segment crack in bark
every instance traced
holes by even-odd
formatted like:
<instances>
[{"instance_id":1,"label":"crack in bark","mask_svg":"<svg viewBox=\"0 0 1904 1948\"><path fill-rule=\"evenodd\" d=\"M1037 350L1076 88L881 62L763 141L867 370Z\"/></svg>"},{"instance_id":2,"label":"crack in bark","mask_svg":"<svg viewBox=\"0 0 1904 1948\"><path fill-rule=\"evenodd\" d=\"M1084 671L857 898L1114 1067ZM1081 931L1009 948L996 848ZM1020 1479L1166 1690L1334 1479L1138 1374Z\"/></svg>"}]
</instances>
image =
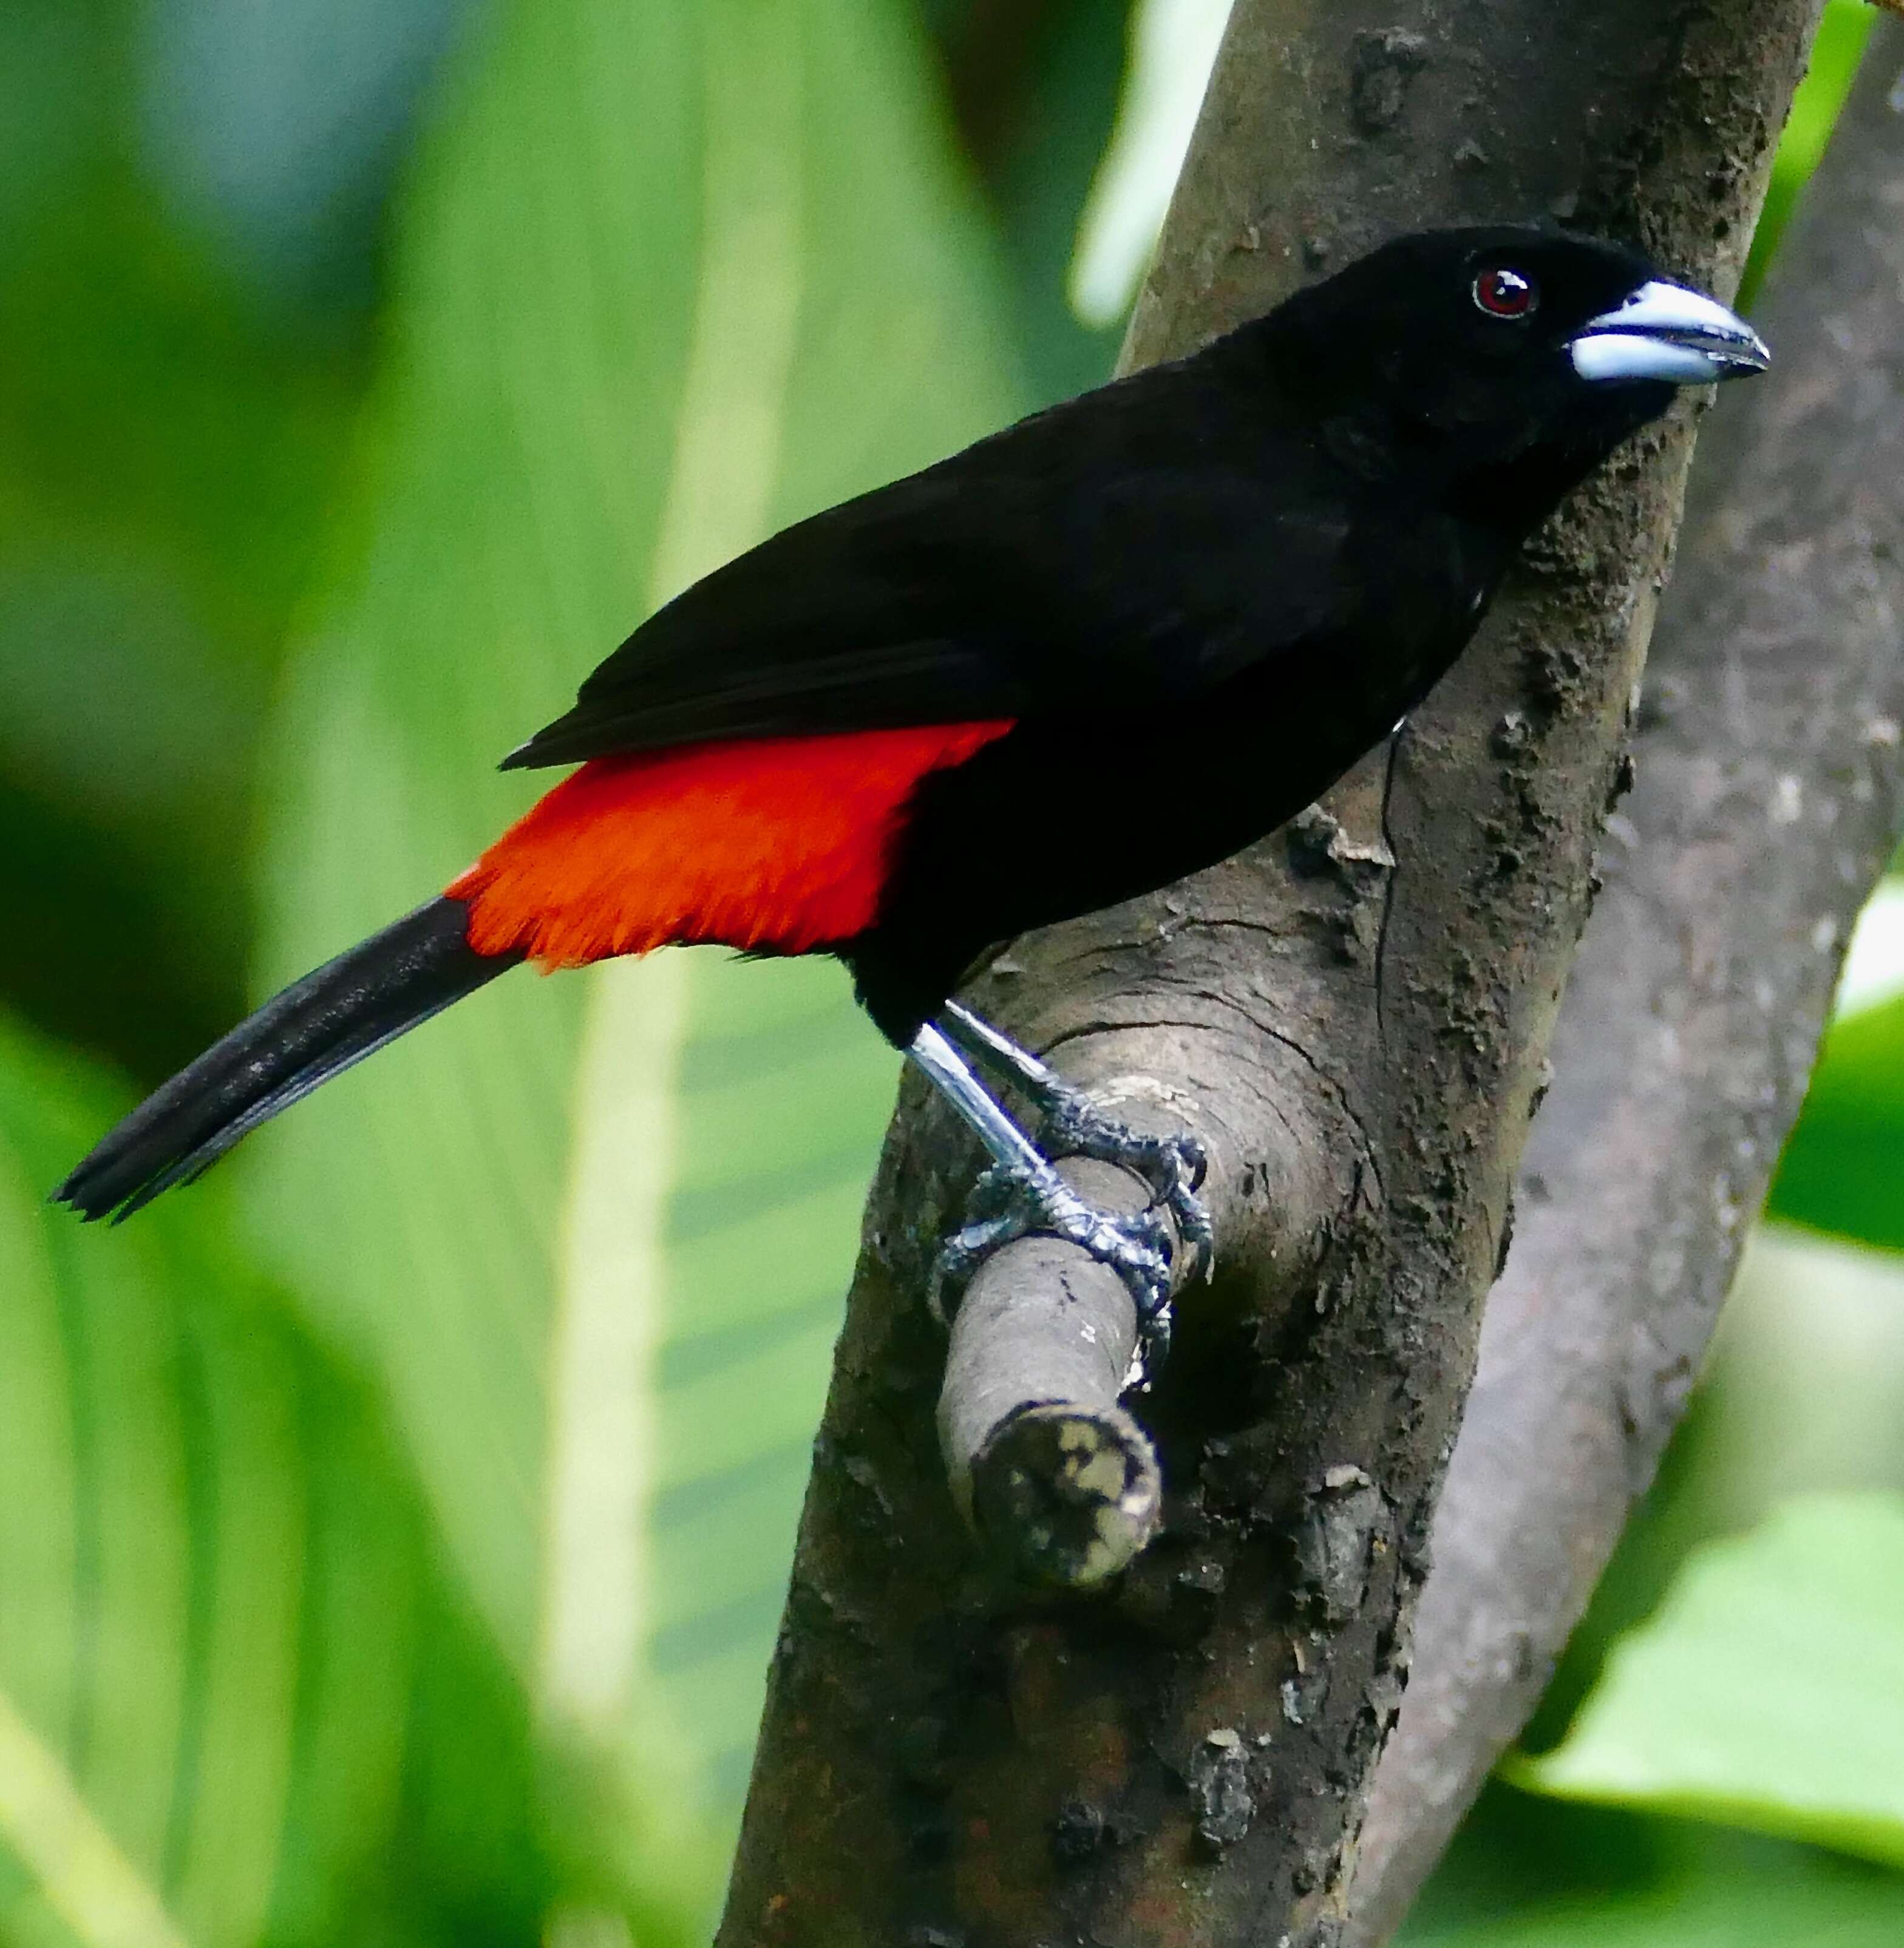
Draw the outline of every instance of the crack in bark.
<instances>
[{"instance_id":1,"label":"crack in bark","mask_svg":"<svg viewBox=\"0 0 1904 1948\"><path fill-rule=\"evenodd\" d=\"M1383 781L1378 820L1384 846L1392 862L1384 885L1382 909L1378 925L1374 960L1375 1018L1378 1040L1385 1051L1389 1043L1387 1013L1387 959L1396 886L1402 865L1390 822L1396 772L1406 727L1405 724L1389 740L1383 768Z\"/></svg>"}]
</instances>

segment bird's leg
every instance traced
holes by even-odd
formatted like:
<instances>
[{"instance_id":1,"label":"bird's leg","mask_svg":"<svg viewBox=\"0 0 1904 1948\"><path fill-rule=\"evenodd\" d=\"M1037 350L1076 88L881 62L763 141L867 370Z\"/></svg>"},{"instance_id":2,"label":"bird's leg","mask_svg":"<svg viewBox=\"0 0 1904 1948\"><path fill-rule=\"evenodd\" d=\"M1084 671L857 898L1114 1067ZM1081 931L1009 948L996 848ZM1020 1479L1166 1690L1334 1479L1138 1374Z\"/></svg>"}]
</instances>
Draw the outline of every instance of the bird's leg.
<instances>
[{"instance_id":1,"label":"bird's leg","mask_svg":"<svg viewBox=\"0 0 1904 1948\"><path fill-rule=\"evenodd\" d=\"M1170 1211L1185 1258L1187 1278L1207 1277L1213 1264L1214 1234L1207 1209L1197 1195L1206 1174L1207 1159L1201 1144L1186 1131L1165 1137L1135 1130L1099 1107L1083 1090L1067 1081L1047 1065L958 1002L946 1005L946 1031L971 1053L1005 1070L1042 1113L1041 1148L1048 1155L1077 1155L1098 1159L1129 1169L1151 1185L1154 1200Z\"/></svg>"},{"instance_id":2,"label":"bird's leg","mask_svg":"<svg viewBox=\"0 0 1904 1948\"><path fill-rule=\"evenodd\" d=\"M1123 1214L1095 1206L1076 1193L986 1089L956 1047L936 1025L927 1022L916 1034L906 1052L986 1145L995 1162L974 1189L965 1225L945 1242L934 1270L931 1300L943 1318L955 1307L957 1297L985 1258L1007 1242L1032 1233L1048 1233L1067 1239L1118 1273L1132 1294L1141 1326L1133 1379L1161 1359L1168 1348L1171 1258L1169 1231L1153 1210Z\"/></svg>"}]
</instances>

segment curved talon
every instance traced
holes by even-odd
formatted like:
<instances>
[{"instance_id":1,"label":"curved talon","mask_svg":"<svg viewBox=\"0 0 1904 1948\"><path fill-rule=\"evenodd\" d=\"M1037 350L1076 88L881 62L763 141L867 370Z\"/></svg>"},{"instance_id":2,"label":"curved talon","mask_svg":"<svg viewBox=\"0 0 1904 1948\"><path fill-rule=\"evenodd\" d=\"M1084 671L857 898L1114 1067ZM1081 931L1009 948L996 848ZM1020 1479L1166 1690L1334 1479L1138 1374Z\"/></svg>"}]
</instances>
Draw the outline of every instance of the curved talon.
<instances>
[{"instance_id":1,"label":"curved talon","mask_svg":"<svg viewBox=\"0 0 1904 1948\"><path fill-rule=\"evenodd\" d=\"M1067 1239L1117 1273L1130 1292L1140 1322L1139 1360L1158 1357L1167 1343L1172 1262L1170 1232L1154 1209L1120 1214L1090 1204L1053 1173L1039 1178L1000 1164L983 1173L974 1188L965 1224L946 1239L936 1258L929 1296L935 1315L947 1323L971 1278L986 1258L1018 1237L1039 1233Z\"/></svg>"},{"instance_id":2,"label":"curved talon","mask_svg":"<svg viewBox=\"0 0 1904 1948\"><path fill-rule=\"evenodd\" d=\"M1038 1232L1068 1239L1119 1274L1132 1296L1138 1331L1126 1388L1144 1385L1169 1348L1173 1252L1181 1254L1185 1276L1209 1278L1213 1268L1213 1230L1197 1193L1206 1177L1208 1159L1201 1143L1186 1132L1163 1137L1132 1129L965 1007L949 1003L943 1022L922 1025L908 1052L979 1135L997 1162L974 1186L965 1224L944 1242L936 1262L928 1296L933 1314L944 1325L983 1258L1017 1237ZM1084 1200L1052 1169L1048 1156L1069 1153L1129 1168L1148 1186L1151 1196L1145 1211L1126 1215L1100 1209ZM960 1047L1005 1071L1043 1113L1042 1147L1036 1146L985 1090L960 1051ZM1157 1214L1160 1206L1174 1222L1175 1238Z\"/></svg>"},{"instance_id":3,"label":"curved talon","mask_svg":"<svg viewBox=\"0 0 1904 1948\"><path fill-rule=\"evenodd\" d=\"M1214 1235L1208 1211L1196 1195L1207 1176L1208 1155L1200 1140L1185 1132L1162 1137L1138 1131L1101 1110L1083 1093L1068 1089L1048 1110L1042 1130L1042 1146L1049 1155L1081 1155L1126 1168L1143 1178L1153 1191L1153 1206L1163 1205L1175 1221L1185 1261L1185 1279L1208 1280L1214 1270Z\"/></svg>"}]
</instances>

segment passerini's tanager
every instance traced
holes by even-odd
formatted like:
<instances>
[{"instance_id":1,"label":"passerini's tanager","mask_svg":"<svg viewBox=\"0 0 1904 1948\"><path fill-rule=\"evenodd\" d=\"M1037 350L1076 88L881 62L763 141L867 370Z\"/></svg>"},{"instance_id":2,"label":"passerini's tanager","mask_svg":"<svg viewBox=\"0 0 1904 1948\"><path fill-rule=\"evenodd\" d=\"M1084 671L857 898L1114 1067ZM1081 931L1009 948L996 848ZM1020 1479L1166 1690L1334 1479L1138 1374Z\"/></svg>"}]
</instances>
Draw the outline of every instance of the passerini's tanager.
<instances>
[{"instance_id":1,"label":"passerini's tanager","mask_svg":"<svg viewBox=\"0 0 1904 1948\"><path fill-rule=\"evenodd\" d=\"M1239 850L1303 809L1418 704L1470 639L1518 547L1571 488L1688 386L1763 368L1765 348L1730 312L1610 242L1508 225L1402 236L1191 356L1137 373L1020 421L930 467L796 524L710 575L649 618L585 680L573 706L505 759L509 766L578 765L442 894L273 999L124 1119L57 1193L88 1218L126 1214L205 1168L247 1131L348 1066L521 961L567 967L681 942L838 957L877 1026L943 1087L1001 1160L1012 1209L964 1237L969 1249L1027 1227L1060 1230L1116 1264L1152 1309L1168 1273L1154 1218L1119 1221L1079 1202L977 1080L965 1056L1003 1066L1079 1140L1132 1156L1199 1238L1192 1146L1134 1143L949 998L961 972L992 942L1169 882ZM1110 810L1094 843L1058 838L1058 814L1079 805Z\"/></svg>"}]
</instances>

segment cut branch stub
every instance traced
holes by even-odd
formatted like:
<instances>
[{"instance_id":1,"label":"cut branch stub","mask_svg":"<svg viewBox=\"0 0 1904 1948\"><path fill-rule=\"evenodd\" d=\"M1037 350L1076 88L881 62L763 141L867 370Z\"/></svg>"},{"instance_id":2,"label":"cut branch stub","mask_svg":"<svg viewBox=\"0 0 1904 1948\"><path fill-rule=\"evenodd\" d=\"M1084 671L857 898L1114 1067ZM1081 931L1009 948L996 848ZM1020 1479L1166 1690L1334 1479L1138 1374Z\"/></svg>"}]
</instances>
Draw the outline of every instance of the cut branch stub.
<instances>
[{"instance_id":1,"label":"cut branch stub","mask_svg":"<svg viewBox=\"0 0 1904 1948\"><path fill-rule=\"evenodd\" d=\"M1116 1273L1064 1240L1035 1233L1007 1246L981 1266L954 1314L939 1412L940 1438L954 1495L979 1534L1011 1573L1028 1580L1080 1587L1098 1583L1125 1568L1155 1533L1161 1509L1161 1479L1153 1444L1120 1401L1138 1339L1135 1304ZM1059 1170L1075 1189L1104 1208L1124 1211L1144 1208L1149 1193L1140 1179L1115 1166L1087 1159L1064 1159Z\"/></svg>"},{"instance_id":2,"label":"cut branch stub","mask_svg":"<svg viewBox=\"0 0 1904 1948\"><path fill-rule=\"evenodd\" d=\"M1130 1414L1116 1404L1088 1407L1078 1403L1043 1402L1020 1405L992 1429L971 1466L971 1488L974 1520L981 1535L1001 1546L1015 1572L1055 1585L1087 1588L1126 1568L1157 1531L1161 1505L1161 1476L1154 1447Z\"/></svg>"}]
</instances>

